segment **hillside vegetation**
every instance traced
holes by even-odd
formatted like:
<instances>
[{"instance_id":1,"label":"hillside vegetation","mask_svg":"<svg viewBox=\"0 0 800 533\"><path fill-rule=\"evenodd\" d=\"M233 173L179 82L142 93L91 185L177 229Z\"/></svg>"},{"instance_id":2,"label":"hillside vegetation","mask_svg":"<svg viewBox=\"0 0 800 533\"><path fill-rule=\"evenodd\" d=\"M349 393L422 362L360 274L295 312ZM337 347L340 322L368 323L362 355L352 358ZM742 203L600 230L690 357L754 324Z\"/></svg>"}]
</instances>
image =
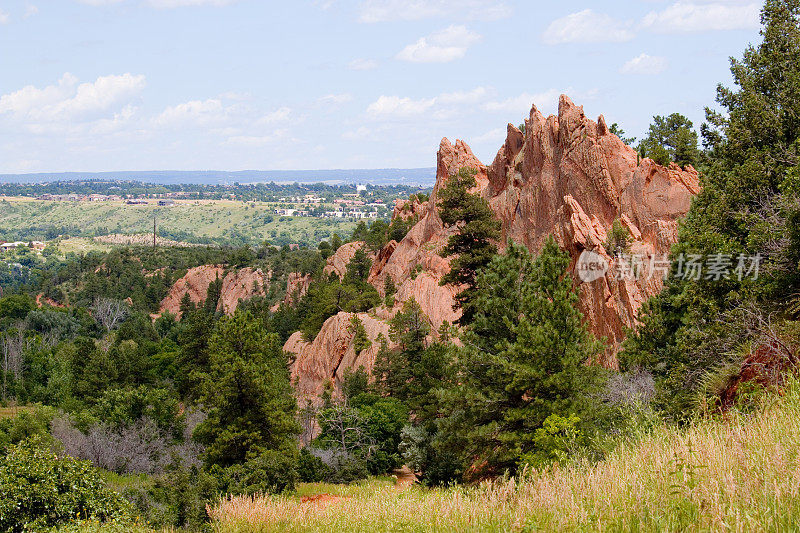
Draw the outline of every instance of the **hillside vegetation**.
<instances>
[{"instance_id":1,"label":"hillside vegetation","mask_svg":"<svg viewBox=\"0 0 800 533\"><path fill-rule=\"evenodd\" d=\"M215 532L317 531L321 532L358 531L587 531L787 531L800 529L800 433L796 427L800 418L800 382L793 381L782 399L768 398L755 414L732 413L728 417L699 422L686 431L663 427L645 437L620 446L605 460L594 465L584 462L540 471L529 471L516 478L487 482L475 487L396 490L393 486L377 482L357 487L321 503L305 502L296 497L235 497L224 500L210 511Z\"/></svg>"},{"instance_id":2,"label":"hillside vegetation","mask_svg":"<svg viewBox=\"0 0 800 533\"><path fill-rule=\"evenodd\" d=\"M266 240L275 244L306 243L314 245L336 233L349 234L356 226L356 222L345 220L275 216L274 206L253 202L249 203L221 200L177 204L168 208L151 205L127 205L122 202L64 202L42 201L25 198L0 199L0 238L7 240L51 239L62 234L81 237L110 234L152 234L154 214L158 219L159 236L175 240L200 243L213 243L234 246L247 244L256 245Z\"/></svg>"}]
</instances>

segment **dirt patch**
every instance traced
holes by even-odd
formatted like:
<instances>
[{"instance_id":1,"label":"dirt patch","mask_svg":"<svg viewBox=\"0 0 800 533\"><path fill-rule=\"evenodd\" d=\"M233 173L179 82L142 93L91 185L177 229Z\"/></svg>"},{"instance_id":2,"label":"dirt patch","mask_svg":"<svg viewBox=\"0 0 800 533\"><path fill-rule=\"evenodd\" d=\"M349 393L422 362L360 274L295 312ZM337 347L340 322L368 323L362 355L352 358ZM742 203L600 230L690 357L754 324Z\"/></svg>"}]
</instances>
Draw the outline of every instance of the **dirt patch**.
<instances>
[{"instance_id":1,"label":"dirt patch","mask_svg":"<svg viewBox=\"0 0 800 533\"><path fill-rule=\"evenodd\" d=\"M320 494L316 495L310 496L305 496L301 498L301 504L303 504L321 507L325 507L334 503L341 501L344 497L328 494Z\"/></svg>"},{"instance_id":2,"label":"dirt patch","mask_svg":"<svg viewBox=\"0 0 800 533\"><path fill-rule=\"evenodd\" d=\"M418 481L417 475L407 466L404 466L401 468L393 470L393 474L396 478L395 484L396 488L403 489L407 488L417 483Z\"/></svg>"}]
</instances>

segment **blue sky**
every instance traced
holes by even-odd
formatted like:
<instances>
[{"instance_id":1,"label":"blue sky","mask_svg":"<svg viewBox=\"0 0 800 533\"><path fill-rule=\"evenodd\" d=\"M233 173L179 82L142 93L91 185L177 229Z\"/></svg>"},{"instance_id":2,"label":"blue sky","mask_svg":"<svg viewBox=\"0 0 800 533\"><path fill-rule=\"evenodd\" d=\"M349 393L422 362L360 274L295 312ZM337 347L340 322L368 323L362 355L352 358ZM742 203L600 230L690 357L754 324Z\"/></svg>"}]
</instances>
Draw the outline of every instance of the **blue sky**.
<instances>
[{"instance_id":1,"label":"blue sky","mask_svg":"<svg viewBox=\"0 0 800 533\"><path fill-rule=\"evenodd\" d=\"M298 0L278 2L255 0L0 0L0 173L63 171L300 169L412 167L433 166L440 138L464 139L484 162L491 162L503 140L507 122L520 123L534 103L547 114L555 111L559 93L566 93L592 117L602 114L634 136L642 135L654 114L682 112L700 125L704 106L713 104L716 83L730 81L728 57L740 57L748 43L757 43L759 2L744 0L689 1L627 0L590 1L434 0Z\"/></svg>"}]
</instances>

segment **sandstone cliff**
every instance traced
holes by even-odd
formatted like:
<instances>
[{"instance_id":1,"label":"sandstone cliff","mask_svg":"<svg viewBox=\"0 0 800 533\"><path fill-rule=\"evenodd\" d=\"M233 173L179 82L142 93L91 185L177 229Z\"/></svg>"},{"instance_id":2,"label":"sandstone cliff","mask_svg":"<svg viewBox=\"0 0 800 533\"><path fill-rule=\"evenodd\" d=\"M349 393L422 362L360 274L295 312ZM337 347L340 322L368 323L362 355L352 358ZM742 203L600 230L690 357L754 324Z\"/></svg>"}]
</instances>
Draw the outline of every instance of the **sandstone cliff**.
<instances>
[{"instance_id":1,"label":"sandstone cliff","mask_svg":"<svg viewBox=\"0 0 800 533\"><path fill-rule=\"evenodd\" d=\"M571 256L574 281L580 296L580 307L593 334L605 340L608 348L600 363L612 368L616 365L615 355L627 329L635 327L635 317L643 302L660 291L664 283L659 275L619 281L612 273L616 265L603 246L615 220L622 222L632 237L630 251L647 261L660 259L677 239L677 221L688 211L693 196L699 192L698 175L694 168L662 167L647 158L639 162L636 152L610 132L602 115L596 123L585 116L583 109L562 95L557 116L544 117L534 105L525 124L525 133L509 124L506 141L489 167L482 164L463 141L441 141L437 161L437 180L429 201L409 208L395 206L396 217L412 211L421 218L400 243L391 242L374 257L370 280L381 292L386 276L390 276L398 288L393 309L377 308L375 316L385 320L401 308L403 302L414 296L430 319L435 331L444 321L453 322L460 314L451 307L459 288L438 285L450 263L438 254L453 231L443 226L436 207L438 193L450 176L463 167L476 169L477 191L486 199L502 223L503 244L510 238L536 253L551 234ZM299 396L310 399L329 383L335 384L346 366L362 364L369 370L374 356L344 357L351 349L352 335L347 332L350 315L342 313L328 320L313 343L303 343L296 333L284 348L298 356L292 370ZM577 259L585 249L596 253L610 262L611 270L591 283L582 283L575 270ZM368 334L373 343L386 324L369 316ZM339 273L342 262L337 260L330 270Z\"/></svg>"},{"instance_id":2,"label":"sandstone cliff","mask_svg":"<svg viewBox=\"0 0 800 533\"><path fill-rule=\"evenodd\" d=\"M222 288L217 310L230 314L234 313L240 301L247 300L257 295L264 295L270 281L270 276L259 269L245 268L231 271L226 274L225 268L219 265L205 265L189 269L185 276L175 282L168 294L160 304L160 313L169 312L180 318L180 302L187 292L192 302L196 304L200 304L205 301L209 285L218 278L222 279Z\"/></svg>"}]
</instances>

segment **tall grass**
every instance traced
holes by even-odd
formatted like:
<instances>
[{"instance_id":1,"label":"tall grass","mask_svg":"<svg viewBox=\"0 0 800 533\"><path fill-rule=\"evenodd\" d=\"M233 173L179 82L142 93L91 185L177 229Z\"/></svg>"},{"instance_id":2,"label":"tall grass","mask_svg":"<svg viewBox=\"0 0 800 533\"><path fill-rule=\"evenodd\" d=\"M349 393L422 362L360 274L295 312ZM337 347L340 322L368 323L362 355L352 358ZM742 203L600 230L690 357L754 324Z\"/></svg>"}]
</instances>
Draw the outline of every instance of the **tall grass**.
<instances>
[{"instance_id":1,"label":"tall grass","mask_svg":"<svg viewBox=\"0 0 800 533\"><path fill-rule=\"evenodd\" d=\"M210 509L213 528L217 533L245 533L275 531L535 531L800 531L800 383L792 382L781 397L773 397L755 414L733 413L728 418L700 421L687 429L663 428L634 443L622 445L604 461L594 465L585 463L525 474L519 478L485 483L479 486L428 490L420 488L399 491L384 483L309 502L295 497L227 498Z\"/></svg>"}]
</instances>

